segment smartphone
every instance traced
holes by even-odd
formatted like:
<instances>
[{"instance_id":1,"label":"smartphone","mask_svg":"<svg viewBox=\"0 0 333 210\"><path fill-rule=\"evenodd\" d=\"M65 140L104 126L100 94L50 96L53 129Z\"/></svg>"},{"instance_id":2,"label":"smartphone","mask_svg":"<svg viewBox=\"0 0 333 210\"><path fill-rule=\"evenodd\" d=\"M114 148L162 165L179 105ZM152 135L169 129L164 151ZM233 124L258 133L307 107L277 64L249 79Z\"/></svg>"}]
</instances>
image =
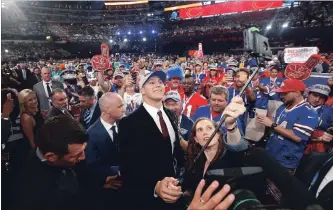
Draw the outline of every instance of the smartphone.
<instances>
[{"instance_id":1,"label":"smartphone","mask_svg":"<svg viewBox=\"0 0 333 210\"><path fill-rule=\"evenodd\" d=\"M233 77L234 75L234 71L232 70L227 70L227 73L228 77Z\"/></svg>"}]
</instances>

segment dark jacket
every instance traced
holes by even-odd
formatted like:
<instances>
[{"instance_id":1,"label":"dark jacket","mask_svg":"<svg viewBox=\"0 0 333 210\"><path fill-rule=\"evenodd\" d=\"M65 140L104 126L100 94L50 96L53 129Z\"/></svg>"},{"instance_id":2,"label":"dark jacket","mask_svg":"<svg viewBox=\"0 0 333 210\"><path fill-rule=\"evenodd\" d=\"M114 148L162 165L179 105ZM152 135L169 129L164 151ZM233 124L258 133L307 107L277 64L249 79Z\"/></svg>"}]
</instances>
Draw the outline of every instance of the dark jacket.
<instances>
[{"instance_id":1,"label":"dark jacket","mask_svg":"<svg viewBox=\"0 0 333 210\"><path fill-rule=\"evenodd\" d=\"M113 176L118 174L119 166L119 151L117 145L116 147L115 139L112 140L109 134L99 119L92 125L91 125L87 131L89 138L86 149L86 161L88 168L95 172L97 174L103 176L105 181L107 176Z\"/></svg>"},{"instance_id":2,"label":"dark jacket","mask_svg":"<svg viewBox=\"0 0 333 210\"><path fill-rule=\"evenodd\" d=\"M95 179L91 177L89 172L84 168L85 164L79 164L76 166L71 168L67 167L61 167L52 165L46 161L42 161L37 155L35 150L33 150L27 160L22 172L20 173L14 195L15 199L16 209L34 209L36 210L41 209L45 210L72 209L93 209L95 199L93 199L94 191L102 183L94 183Z\"/></svg>"},{"instance_id":3,"label":"dark jacket","mask_svg":"<svg viewBox=\"0 0 333 210\"><path fill-rule=\"evenodd\" d=\"M140 107L128 116L121 119L119 126L120 160L120 170L123 182L122 189L125 198L130 198L131 202L124 202L125 208L136 209L159 209L170 208L174 209L174 204L167 204L159 198L154 198L154 191L156 183L166 177L177 177L177 170L175 173L174 165L181 165L184 158L180 152L180 146L178 132L176 132L176 139L174 143L174 149L172 154L170 141L165 140L162 134L152 118L142 104ZM171 111L165 108L164 110L169 118L174 130L177 131L177 126L178 124L176 115Z\"/></svg>"},{"instance_id":4,"label":"dark jacket","mask_svg":"<svg viewBox=\"0 0 333 210\"><path fill-rule=\"evenodd\" d=\"M101 111L99 105L99 104L100 103L96 102L97 103L91 118L90 122L87 125L84 121L84 116L85 110L82 111L80 117L80 123L85 127L83 128L88 129L93 123L94 125L94 122L98 120L101 115Z\"/></svg>"},{"instance_id":5,"label":"dark jacket","mask_svg":"<svg viewBox=\"0 0 333 210\"><path fill-rule=\"evenodd\" d=\"M57 116L62 115L66 115L70 117L74 117L67 111L68 114L66 114L59 109L53 106L53 108L52 106L48 112L47 117L47 119Z\"/></svg>"},{"instance_id":6,"label":"dark jacket","mask_svg":"<svg viewBox=\"0 0 333 210\"><path fill-rule=\"evenodd\" d=\"M9 120L7 120L1 119L1 144L6 143L7 143L9 138L11 134L11 125Z\"/></svg>"},{"instance_id":7,"label":"dark jacket","mask_svg":"<svg viewBox=\"0 0 333 210\"><path fill-rule=\"evenodd\" d=\"M295 176L309 189L311 193L315 196L321 183L328 172L333 166L333 154L314 152L308 155L304 155L296 171ZM318 203L325 209L330 209L333 205L333 181L331 181L321 190L317 198Z\"/></svg>"}]
</instances>

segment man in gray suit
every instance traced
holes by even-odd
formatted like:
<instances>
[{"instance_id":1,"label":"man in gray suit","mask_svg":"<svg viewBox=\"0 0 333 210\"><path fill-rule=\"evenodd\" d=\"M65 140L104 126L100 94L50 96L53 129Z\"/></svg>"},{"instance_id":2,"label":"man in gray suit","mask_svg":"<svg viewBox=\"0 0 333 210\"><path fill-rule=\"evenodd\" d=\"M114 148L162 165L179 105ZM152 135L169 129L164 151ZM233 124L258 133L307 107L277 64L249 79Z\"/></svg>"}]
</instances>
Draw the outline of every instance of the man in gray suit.
<instances>
[{"instance_id":1,"label":"man in gray suit","mask_svg":"<svg viewBox=\"0 0 333 210\"><path fill-rule=\"evenodd\" d=\"M67 95L64 89L57 88L53 90L51 94L51 98L53 106L49 109L49 111L47 115L47 119L60 115L66 115L71 118L73 118L73 117L69 112L67 108L68 106L68 102Z\"/></svg>"},{"instance_id":2,"label":"man in gray suit","mask_svg":"<svg viewBox=\"0 0 333 210\"><path fill-rule=\"evenodd\" d=\"M52 105L52 104L50 96L53 89L59 88L64 89L64 88L61 82L51 80L51 72L47 67L43 67L41 71L42 82L39 82L33 86L33 90L35 91L39 102L39 107L42 112L48 111Z\"/></svg>"}]
</instances>

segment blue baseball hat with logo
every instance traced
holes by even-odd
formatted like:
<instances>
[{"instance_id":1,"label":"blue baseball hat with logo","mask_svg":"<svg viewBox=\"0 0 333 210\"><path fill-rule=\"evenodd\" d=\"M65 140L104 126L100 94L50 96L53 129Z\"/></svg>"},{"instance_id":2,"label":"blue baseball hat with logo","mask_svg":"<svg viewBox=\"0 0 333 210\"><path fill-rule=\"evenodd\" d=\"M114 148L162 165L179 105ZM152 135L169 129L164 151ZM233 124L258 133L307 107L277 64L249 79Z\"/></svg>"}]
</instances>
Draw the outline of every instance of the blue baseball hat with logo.
<instances>
[{"instance_id":1,"label":"blue baseball hat with logo","mask_svg":"<svg viewBox=\"0 0 333 210\"><path fill-rule=\"evenodd\" d=\"M180 102L181 100L181 98L178 92L174 91L170 91L168 92L167 92L163 100L164 102L169 99L171 99L175 101L176 102Z\"/></svg>"},{"instance_id":2,"label":"blue baseball hat with logo","mask_svg":"<svg viewBox=\"0 0 333 210\"><path fill-rule=\"evenodd\" d=\"M329 86L321 84L315 84L317 85L313 85L310 89L309 92L318 93L328 97L331 90Z\"/></svg>"}]
</instances>

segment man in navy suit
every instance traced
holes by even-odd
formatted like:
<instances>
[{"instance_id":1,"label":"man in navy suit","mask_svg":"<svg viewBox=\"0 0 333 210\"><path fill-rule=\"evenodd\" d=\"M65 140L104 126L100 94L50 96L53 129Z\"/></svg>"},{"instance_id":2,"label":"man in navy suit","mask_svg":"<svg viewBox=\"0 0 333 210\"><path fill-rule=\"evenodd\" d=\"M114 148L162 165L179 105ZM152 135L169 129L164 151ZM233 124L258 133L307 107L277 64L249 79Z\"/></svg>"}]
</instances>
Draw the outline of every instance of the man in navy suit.
<instances>
[{"instance_id":1,"label":"man in navy suit","mask_svg":"<svg viewBox=\"0 0 333 210\"><path fill-rule=\"evenodd\" d=\"M110 197L115 199L115 192L121 186L121 182L119 179L119 159L118 128L117 121L121 119L125 112L123 99L116 93L107 92L99 100L99 105L101 112L101 116L95 123L91 125L87 131L89 138L86 149L86 162L88 167L105 182L104 187L101 191L101 196L105 198L106 206L107 208L107 203L110 203Z\"/></svg>"},{"instance_id":2,"label":"man in navy suit","mask_svg":"<svg viewBox=\"0 0 333 210\"><path fill-rule=\"evenodd\" d=\"M85 129L88 129L101 115L100 106L99 108L98 102L95 96L95 93L93 88L89 86L85 86L79 93L79 97L80 105L83 110L81 113L80 119L80 123L84 126Z\"/></svg>"}]
</instances>

